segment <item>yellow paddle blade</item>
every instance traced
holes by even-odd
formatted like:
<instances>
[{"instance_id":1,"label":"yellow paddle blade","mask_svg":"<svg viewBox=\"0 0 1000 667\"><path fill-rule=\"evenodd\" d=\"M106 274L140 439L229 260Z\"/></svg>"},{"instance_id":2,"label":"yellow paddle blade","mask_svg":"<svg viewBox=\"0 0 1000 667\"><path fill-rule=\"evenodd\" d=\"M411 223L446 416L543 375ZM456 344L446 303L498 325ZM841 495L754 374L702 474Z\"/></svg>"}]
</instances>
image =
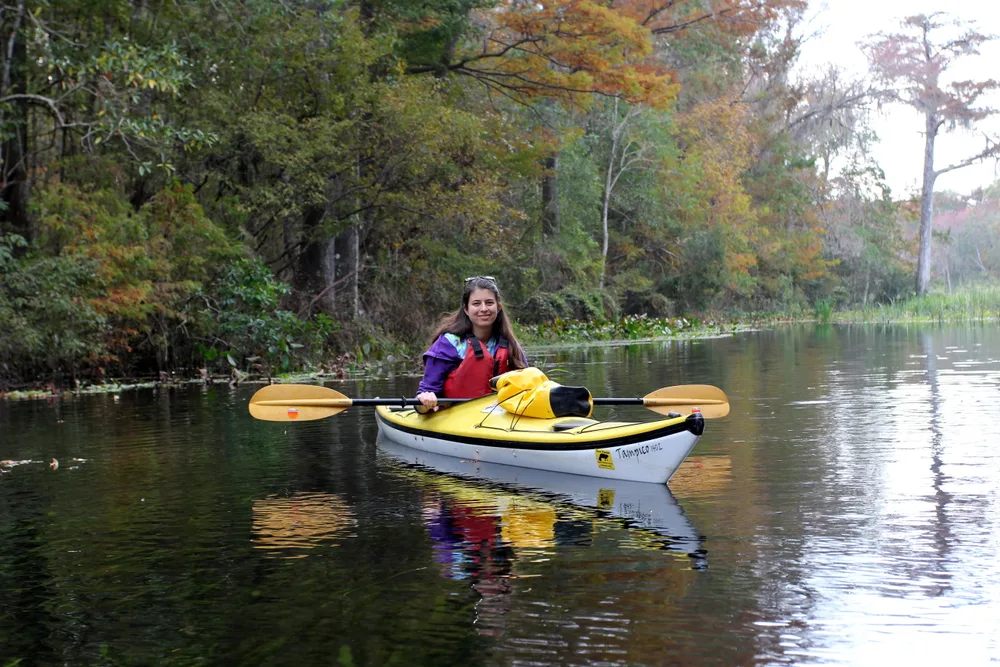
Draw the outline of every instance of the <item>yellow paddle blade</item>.
<instances>
[{"instance_id":1,"label":"yellow paddle blade","mask_svg":"<svg viewBox=\"0 0 1000 667\"><path fill-rule=\"evenodd\" d=\"M294 421L306 421L320 419L336 415L351 406L353 400L335 390L317 385L284 384L273 384L258 390L250 400L249 409L251 415L260 420L285 422Z\"/></svg>"},{"instance_id":2,"label":"yellow paddle blade","mask_svg":"<svg viewBox=\"0 0 1000 667\"><path fill-rule=\"evenodd\" d=\"M720 418L729 414L730 408L727 395L720 389L710 385L678 385L659 389L643 397L643 405L657 413L664 414L671 412L689 414L694 407L700 408L704 418Z\"/></svg>"}]
</instances>

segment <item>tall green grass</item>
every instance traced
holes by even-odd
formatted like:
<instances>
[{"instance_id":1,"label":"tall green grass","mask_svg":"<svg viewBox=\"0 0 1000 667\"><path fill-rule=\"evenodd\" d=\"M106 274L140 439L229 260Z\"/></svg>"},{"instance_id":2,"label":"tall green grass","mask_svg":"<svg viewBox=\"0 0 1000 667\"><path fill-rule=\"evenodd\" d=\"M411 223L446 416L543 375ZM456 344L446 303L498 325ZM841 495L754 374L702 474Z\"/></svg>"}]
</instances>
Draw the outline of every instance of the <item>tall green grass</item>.
<instances>
[{"instance_id":1,"label":"tall green grass","mask_svg":"<svg viewBox=\"0 0 1000 667\"><path fill-rule=\"evenodd\" d=\"M822 324L827 324L831 322L835 311L835 305L832 299L822 299L824 300L817 301L814 308L817 321Z\"/></svg>"},{"instance_id":2,"label":"tall green grass","mask_svg":"<svg viewBox=\"0 0 1000 667\"><path fill-rule=\"evenodd\" d=\"M935 321L990 320L1000 318L1000 285L984 285L964 288L949 294L942 292L933 292L923 296L888 304L879 304L865 308L839 312L836 317L837 321L883 323L905 321Z\"/></svg>"}]
</instances>

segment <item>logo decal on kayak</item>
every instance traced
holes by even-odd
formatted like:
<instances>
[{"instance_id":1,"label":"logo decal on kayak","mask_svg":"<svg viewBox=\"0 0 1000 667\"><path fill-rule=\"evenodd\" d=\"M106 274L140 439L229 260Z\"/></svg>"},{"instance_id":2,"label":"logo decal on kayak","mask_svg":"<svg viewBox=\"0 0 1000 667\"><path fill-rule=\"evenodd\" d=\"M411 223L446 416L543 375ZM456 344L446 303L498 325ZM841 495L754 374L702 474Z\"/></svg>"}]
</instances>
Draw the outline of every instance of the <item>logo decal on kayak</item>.
<instances>
[{"instance_id":1,"label":"logo decal on kayak","mask_svg":"<svg viewBox=\"0 0 1000 667\"><path fill-rule=\"evenodd\" d=\"M599 489L597 497L597 504L598 508L603 509L611 508L614 504L615 493L615 489Z\"/></svg>"},{"instance_id":2,"label":"logo decal on kayak","mask_svg":"<svg viewBox=\"0 0 1000 667\"><path fill-rule=\"evenodd\" d=\"M499 405L495 402L492 403L480 411L483 413L492 413L498 406Z\"/></svg>"},{"instance_id":3,"label":"logo decal on kayak","mask_svg":"<svg viewBox=\"0 0 1000 667\"><path fill-rule=\"evenodd\" d=\"M614 463L610 451L606 450L598 449L595 450L598 467L607 470L615 470Z\"/></svg>"}]
</instances>

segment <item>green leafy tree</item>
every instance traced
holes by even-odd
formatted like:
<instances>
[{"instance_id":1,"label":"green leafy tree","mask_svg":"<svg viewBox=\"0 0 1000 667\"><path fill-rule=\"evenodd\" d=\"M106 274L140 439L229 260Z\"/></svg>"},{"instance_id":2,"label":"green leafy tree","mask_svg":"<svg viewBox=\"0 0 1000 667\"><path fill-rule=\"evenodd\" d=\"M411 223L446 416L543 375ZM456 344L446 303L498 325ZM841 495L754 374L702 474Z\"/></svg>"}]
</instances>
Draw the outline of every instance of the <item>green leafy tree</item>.
<instances>
[{"instance_id":1,"label":"green leafy tree","mask_svg":"<svg viewBox=\"0 0 1000 667\"><path fill-rule=\"evenodd\" d=\"M13 252L27 245L22 237L10 234L0 236L0 321L0 328L7 333L0 338L0 382L10 382L26 377L75 376L78 369L85 361L99 360L103 353L103 341L109 332L108 320L88 301L87 295L95 292L94 266L92 260L76 255L49 257L33 251L16 258Z\"/></svg>"}]
</instances>

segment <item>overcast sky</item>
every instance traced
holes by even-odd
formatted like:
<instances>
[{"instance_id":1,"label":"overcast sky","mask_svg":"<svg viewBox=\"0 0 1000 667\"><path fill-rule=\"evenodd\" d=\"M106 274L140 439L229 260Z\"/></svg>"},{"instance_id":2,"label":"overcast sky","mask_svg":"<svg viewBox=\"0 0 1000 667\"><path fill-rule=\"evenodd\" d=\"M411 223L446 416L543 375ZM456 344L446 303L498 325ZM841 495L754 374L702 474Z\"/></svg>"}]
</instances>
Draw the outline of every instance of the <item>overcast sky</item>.
<instances>
[{"instance_id":1,"label":"overcast sky","mask_svg":"<svg viewBox=\"0 0 1000 667\"><path fill-rule=\"evenodd\" d=\"M803 45L801 67L804 72L823 70L828 63L835 63L850 73L861 75L867 72L867 62L857 43L873 33L899 31L899 18L915 14L947 11L952 17L975 21L979 32L1000 35L1000 0L840 0L811 0L806 33L819 32ZM923 121L916 111L901 105L892 105L872 120L881 141L873 151L875 158L882 167L895 198L919 191L923 160ZM937 182L935 191L952 190L965 193L1000 179L1000 172L993 160L984 164L971 166L942 175ZM935 167L939 169L981 150L984 145L981 133L957 131L940 135L936 143ZM981 56L968 56L959 60L961 71L956 67L957 78L979 80L992 78L1000 80L1000 40L983 45ZM978 124L978 129L1000 134L1000 116ZM1000 95L993 94L989 105L1000 108Z\"/></svg>"}]
</instances>

